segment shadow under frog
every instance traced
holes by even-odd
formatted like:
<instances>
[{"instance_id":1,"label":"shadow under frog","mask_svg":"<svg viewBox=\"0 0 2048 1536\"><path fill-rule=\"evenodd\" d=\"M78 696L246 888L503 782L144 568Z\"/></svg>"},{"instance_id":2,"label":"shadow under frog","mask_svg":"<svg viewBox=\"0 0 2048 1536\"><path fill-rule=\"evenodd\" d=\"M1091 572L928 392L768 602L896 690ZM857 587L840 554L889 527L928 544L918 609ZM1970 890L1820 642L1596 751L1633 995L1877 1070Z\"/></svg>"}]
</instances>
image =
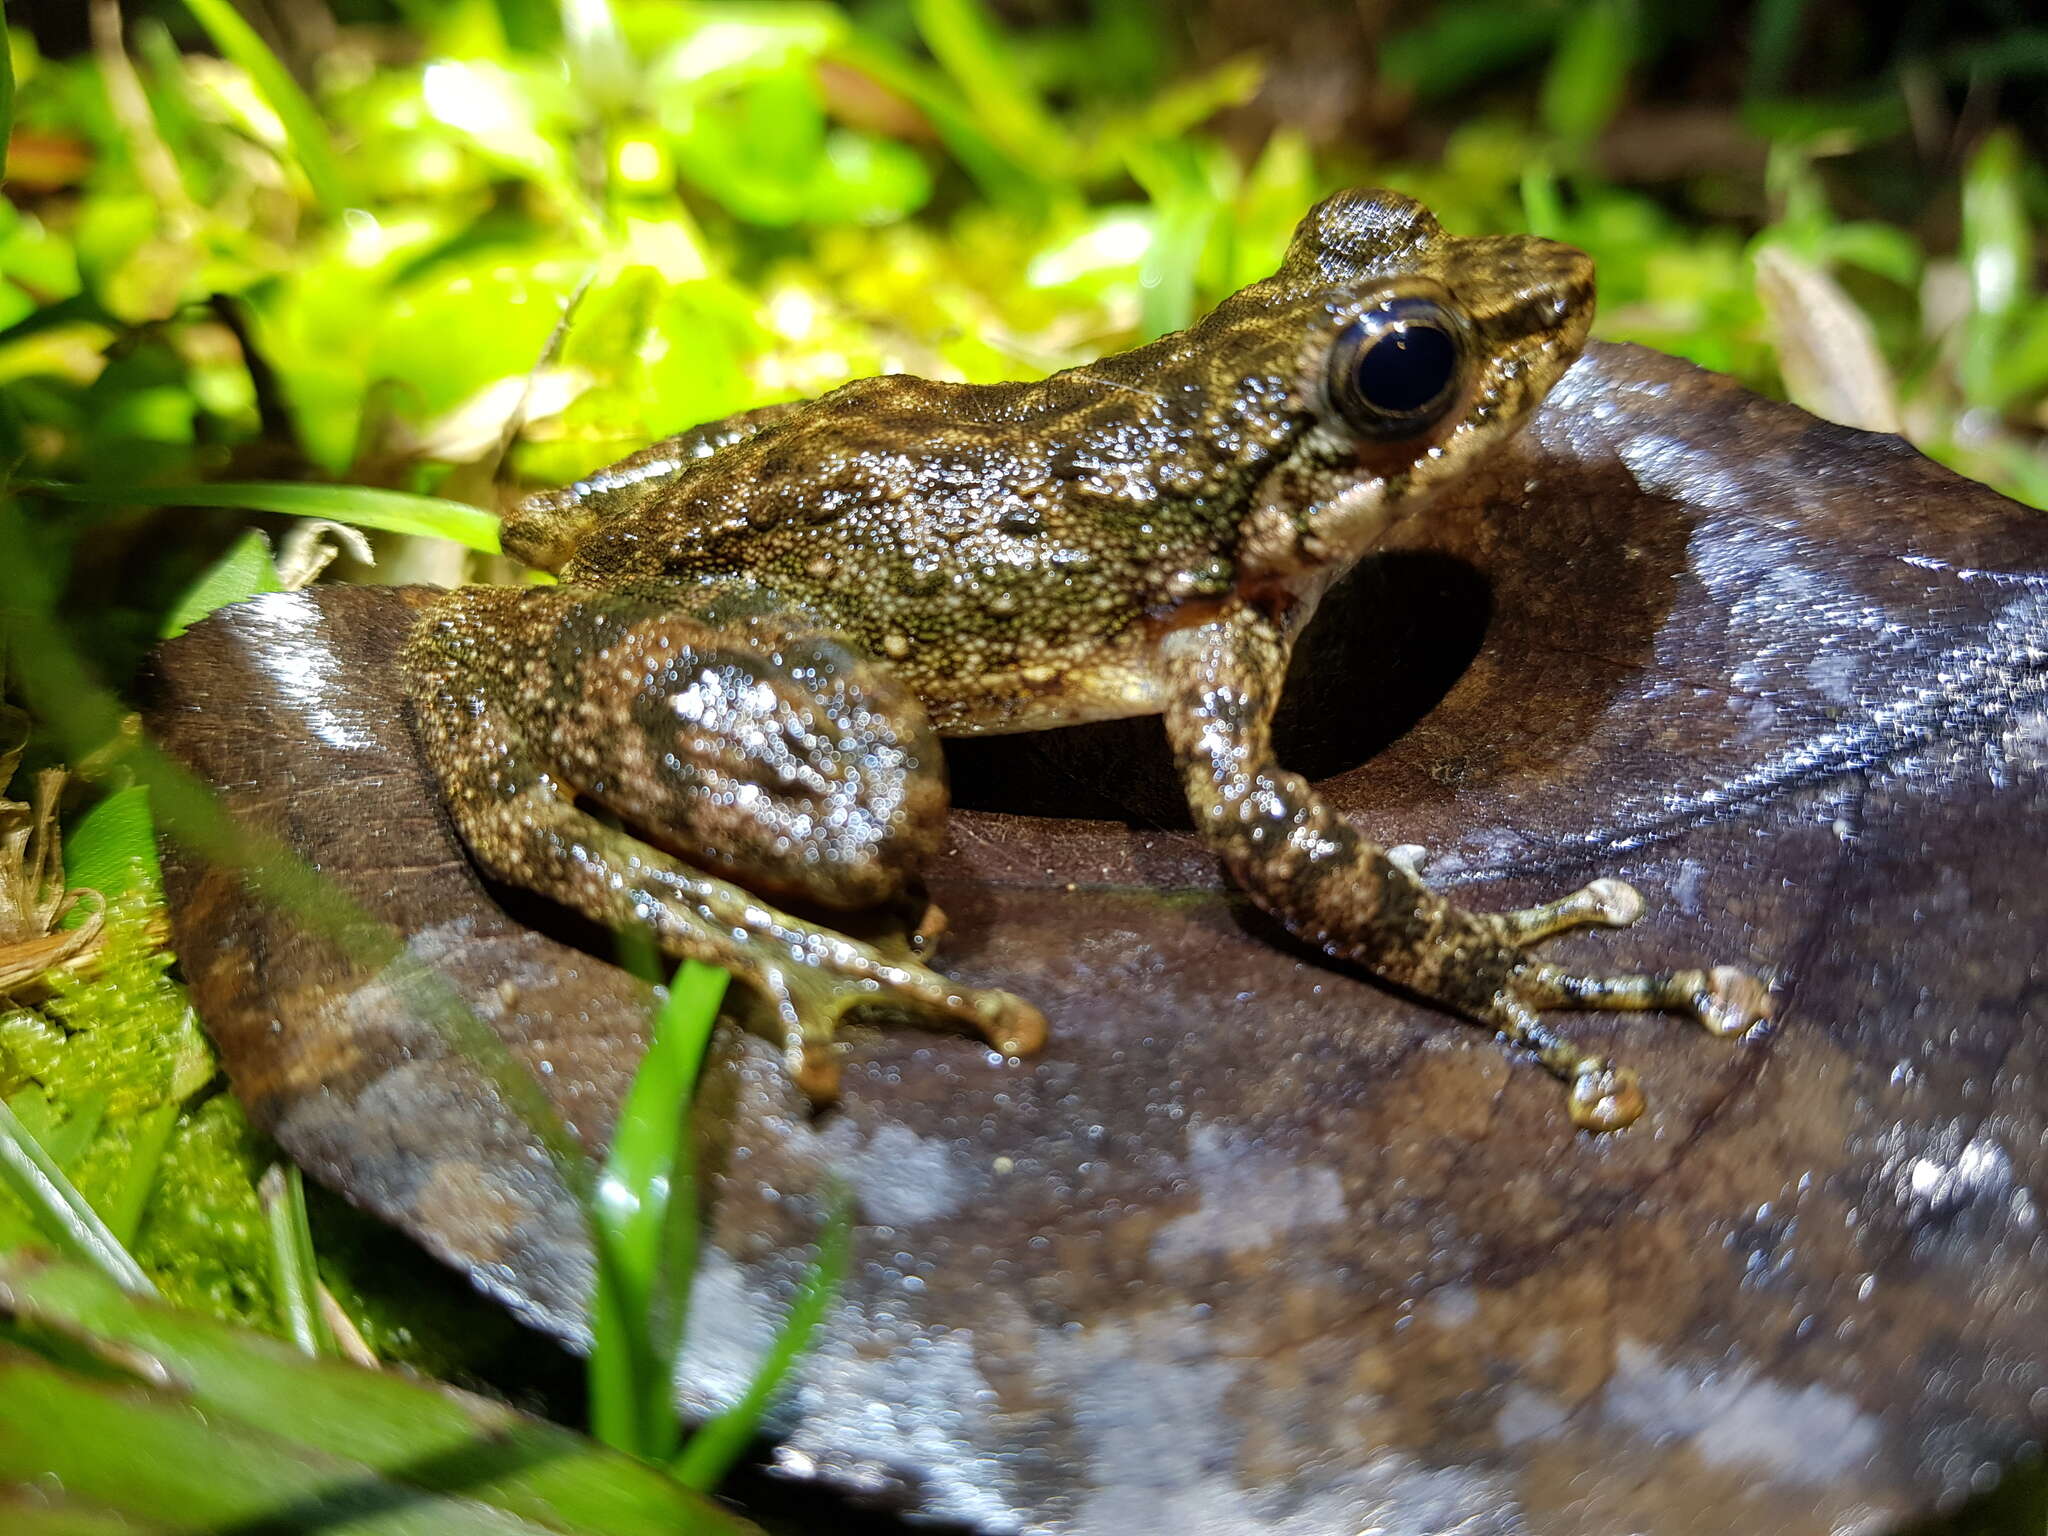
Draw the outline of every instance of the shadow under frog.
<instances>
[{"instance_id":1,"label":"shadow under frog","mask_svg":"<svg viewBox=\"0 0 2048 1536\"><path fill-rule=\"evenodd\" d=\"M1957 1497L2039 1442L2048 1420L2048 1029L2032 974L2048 922L2048 524L1885 439L1830 427L1656 353L1595 346L1501 460L1392 540L1393 567L1482 572L1494 601L1478 650L1409 731L1319 788L1372 834L1425 844L1433 878L1496 907L1615 871L1661 899L1631 943L1739 958L1779 976L1779 1024L1734 1049L1676 1025L1630 1023L1654 1107L1624 1134L1573 1135L1550 1086L1432 1011L1243 931L1240 900L1192 836L1169 827L961 811L931 872L949 973L1037 1000L1055 1023L1049 1050L1020 1067L963 1038L884 1030L851 1042L840 1107L814 1120L762 1042L724 1033L709 1078L721 1148L686 1396L700 1406L734 1392L801 1269L831 1170L859 1194L858 1264L779 1421L782 1472L984 1530L1145 1533L1838 1531L1895 1525ZM586 1144L600 1146L638 1051L647 995L614 968L514 921L488 897L430 792L392 666L420 596L337 588L229 609L165 650L151 719L169 747L401 933L490 1023ZM589 1263L575 1207L491 1083L407 1009L404 991L248 895L229 872L171 861L180 955L240 1094L313 1173L410 1231L540 1328L579 1342ZM1571 1027L1598 1046L1625 1026L1591 1015Z\"/></svg>"},{"instance_id":2,"label":"shadow under frog","mask_svg":"<svg viewBox=\"0 0 2048 1536\"><path fill-rule=\"evenodd\" d=\"M1464 560L1435 550L1370 553L1331 589L1296 647L1273 728L1276 757L1319 785L1366 764L1426 717L1476 657L1491 619L1494 598L1484 574ZM953 805L956 809L1045 817L1119 820L1140 827L1193 831L1185 795L1158 724L1147 718L1095 722L1011 738L953 738L944 743ZM1388 657L1404 658L1400 666L1383 666Z\"/></svg>"}]
</instances>

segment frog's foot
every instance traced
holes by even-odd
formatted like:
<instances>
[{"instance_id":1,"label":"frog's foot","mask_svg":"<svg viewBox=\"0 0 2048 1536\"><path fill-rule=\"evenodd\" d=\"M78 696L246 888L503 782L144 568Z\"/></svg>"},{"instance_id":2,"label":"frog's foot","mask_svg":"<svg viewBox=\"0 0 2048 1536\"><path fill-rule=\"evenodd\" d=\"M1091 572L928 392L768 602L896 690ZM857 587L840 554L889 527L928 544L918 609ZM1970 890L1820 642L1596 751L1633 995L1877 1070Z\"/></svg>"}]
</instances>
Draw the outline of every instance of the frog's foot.
<instances>
[{"instance_id":1,"label":"frog's foot","mask_svg":"<svg viewBox=\"0 0 2048 1536\"><path fill-rule=\"evenodd\" d=\"M1011 993L963 985L911 959L776 910L743 888L691 868L557 801L512 819L527 848L524 868L551 867L547 890L587 915L612 925L645 924L666 954L718 964L765 996L774 1015L773 1031L793 1080L815 1102L830 1102L839 1092L836 1034L845 1015L857 1008L887 1009L936 1028L966 1028L1006 1057L1034 1054L1043 1046L1048 1027L1042 1012Z\"/></svg>"},{"instance_id":2,"label":"frog's foot","mask_svg":"<svg viewBox=\"0 0 2048 1536\"><path fill-rule=\"evenodd\" d=\"M1531 958L1514 962L1498 996L1474 1010L1508 1039L1528 1049L1569 1088L1568 1107L1575 1125L1598 1132L1622 1128L1640 1117L1647 1104L1635 1072L1571 1044L1541 1021L1543 1009L1574 1008L1684 1012L1715 1036L1739 1035L1769 1014L1769 993L1761 983L1734 967L1629 976L1581 976ZM1622 928L1639 921L1647 906L1635 887L1617 878L1601 878L1558 900L1513 912L1462 915L1502 949L1522 950L1550 937L1588 927ZM1387 861L1419 880L1429 855L1420 844L1400 844L1385 849Z\"/></svg>"},{"instance_id":3,"label":"frog's foot","mask_svg":"<svg viewBox=\"0 0 2048 1536\"><path fill-rule=\"evenodd\" d=\"M781 1022L784 1062L795 1084L816 1104L830 1103L838 1098L841 1077L837 1033L846 1015L857 1009L889 1006L940 1027L963 1026L1005 1056L1031 1055L1041 1049L1047 1034L1047 1021L1037 1008L1007 992L962 986L913 963L887 964L877 973L862 967L770 967L758 980Z\"/></svg>"},{"instance_id":4,"label":"frog's foot","mask_svg":"<svg viewBox=\"0 0 2048 1536\"><path fill-rule=\"evenodd\" d=\"M1568 1085L1570 1117L1584 1130L1603 1131L1623 1128L1641 1115L1646 1103L1635 1072L1574 1046L1553 1031L1541 1018L1542 1009L1583 1008L1624 1011L1666 1011L1687 1014L1710 1033L1725 1037L1739 1035L1770 1016L1771 1000L1768 985L1738 968L1726 966L1641 975L1585 976L1546 962L1524 959L1514 966L1494 998L1474 1011L1510 1040L1531 1050L1544 1066ZM1524 918L1566 906L1588 893L1583 891L1565 901L1509 917ZM1594 882L1619 886L1633 897L1635 892L1619 882ZM1583 918L1563 926L1582 926Z\"/></svg>"},{"instance_id":5,"label":"frog's foot","mask_svg":"<svg viewBox=\"0 0 2048 1536\"><path fill-rule=\"evenodd\" d=\"M554 898L613 928L642 924L665 954L720 966L765 997L774 1021L762 1030L776 1040L794 1082L815 1102L829 1102L839 1094L837 1031L845 1015L856 1008L887 1009L936 1028L965 1028L1007 1057L1034 1054L1044 1043L1048 1026L1042 1012L1011 993L962 985L913 960L777 910L737 885L696 870L551 796L535 793L524 807L499 812L500 824L482 845L509 852L511 868L546 874L541 884Z\"/></svg>"}]
</instances>

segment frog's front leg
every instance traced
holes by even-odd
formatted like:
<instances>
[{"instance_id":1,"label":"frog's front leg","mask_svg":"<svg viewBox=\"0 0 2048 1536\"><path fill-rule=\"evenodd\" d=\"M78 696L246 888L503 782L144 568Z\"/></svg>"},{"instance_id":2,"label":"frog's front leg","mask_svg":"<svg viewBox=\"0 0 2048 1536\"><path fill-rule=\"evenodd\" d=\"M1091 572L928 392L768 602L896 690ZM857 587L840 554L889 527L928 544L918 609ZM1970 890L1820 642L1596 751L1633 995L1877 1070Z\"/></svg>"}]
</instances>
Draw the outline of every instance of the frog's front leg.
<instances>
[{"instance_id":1,"label":"frog's front leg","mask_svg":"<svg viewBox=\"0 0 2048 1536\"><path fill-rule=\"evenodd\" d=\"M402 659L422 739L458 829L482 868L610 926L644 925L668 954L717 964L753 986L770 1004L790 1072L815 1100L833 1097L839 1076L832 1045L838 1019L853 1006L884 1003L969 1027L1008 1054L1035 1051L1046 1032L1042 1015L1012 995L960 986L924 966L777 909L757 889L816 908L870 907L903 896L918 860L938 838L946 805L938 751L916 699L894 679L802 619L762 611L710 620L681 610L674 592L641 597L554 586L546 589L464 588L441 598L412 634ZM626 830L585 809L600 806Z\"/></svg>"},{"instance_id":2,"label":"frog's front leg","mask_svg":"<svg viewBox=\"0 0 2048 1536\"><path fill-rule=\"evenodd\" d=\"M1389 852L1360 835L1299 776L1281 770L1272 757L1269 723L1287 665L1288 641L1280 623L1253 607L1240 604L1212 621L1172 632L1163 643L1167 730L1198 827L1254 899L1298 937L1422 996L1486 1024L1526 1048L1569 1085L1573 1121L1589 1130L1615 1129L1636 1119L1644 1104L1634 1073L1567 1043L1541 1019L1542 1010L1572 1007L1686 1012L1715 1034L1736 1035L1769 1015L1769 992L1760 982L1734 967L1622 976L1580 976L1526 954L1526 945L1576 927L1626 925L1642 913L1642 899L1625 882L1601 879L1559 901L1518 913L1486 914L1465 911L1436 893L1419 877L1420 850L1407 845Z\"/></svg>"}]
</instances>

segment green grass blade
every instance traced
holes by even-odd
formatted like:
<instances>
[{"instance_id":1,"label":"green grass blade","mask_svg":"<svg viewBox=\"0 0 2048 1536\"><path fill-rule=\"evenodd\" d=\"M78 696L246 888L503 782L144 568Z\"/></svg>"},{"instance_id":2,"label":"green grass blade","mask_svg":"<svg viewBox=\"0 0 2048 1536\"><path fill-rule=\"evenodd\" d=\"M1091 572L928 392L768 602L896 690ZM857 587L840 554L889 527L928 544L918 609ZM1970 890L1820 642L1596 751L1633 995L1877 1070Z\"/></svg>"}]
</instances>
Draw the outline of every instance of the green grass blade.
<instances>
[{"instance_id":1,"label":"green grass blade","mask_svg":"<svg viewBox=\"0 0 2048 1536\"><path fill-rule=\"evenodd\" d=\"M1963 176L1961 254L1970 281L1971 309L1966 321L1960 372L1966 398L1971 406L1995 408L1999 374L2012 321L2028 296L2034 257L2032 233L2024 206L2019 144L2009 130L1991 135L1972 158Z\"/></svg>"},{"instance_id":2,"label":"green grass blade","mask_svg":"<svg viewBox=\"0 0 2048 1536\"><path fill-rule=\"evenodd\" d=\"M107 1225L122 1244L131 1246L139 1230L180 1113L180 1105L164 1102L135 1117L129 1155L120 1183L109 1200L104 1214Z\"/></svg>"},{"instance_id":3,"label":"green grass blade","mask_svg":"<svg viewBox=\"0 0 2048 1536\"><path fill-rule=\"evenodd\" d=\"M313 105L278 58L228 0L184 0L223 56L244 70L278 116L295 157L319 206L337 217L349 201L342 170L325 127Z\"/></svg>"},{"instance_id":4,"label":"green grass blade","mask_svg":"<svg viewBox=\"0 0 2048 1536\"><path fill-rule=\"evenodd\" d=\"M1596 0L1575 8L1554 49L1541 87L1541 119L1550 131L1571 144L1587 144L1608 127L1623 100L1642 35L1641 19L1632 0Z\"/></svg>"},{"instance_id":5,"label":"green grass blade","mask_svg":"<svg viewBox=\"0 0 2048 1536\"><path fill-rule=\"evenodd\" d=\"M126 1290L139 1294L154 1294L154 1286L122 1244L78 1192L10 1107L0 1100L0 1181L27 1207L40 1232L64 1254L95 1268Z\"/></svg>"},{"instance_id":6,"label":"green grass blade","mask_svg":"<svg viewBox=\"0 0 2048 1536\"><path fill-rule=\"evenodd\" d=\"M67 501L106 505L230 508L328 519L362 528L447 539L482 553L500 553L498 518L478 508L445 499L374 488L286 482L217 483L161 486L36 483L23 487L33 493Z\"/></svg>"},{"instance_id":7,"label":"green grass blade","mask_svg":"<svg viewBox=\"0 0 2048 1536\"><path fill-rule=\"evenodd\" d=\"M279 591L282 586L264 534L253 529L246 532L176 600L159 631L159 638L171 639L220 608L258 594Z\"/></svg>"},{"instance_id":8,"label":"green grass blade","mask_svg":"<svg viewBox=\"0 0 2048 1536\"><path fill-rule=\"evenodd\" d=\"M652 1436L643 1420L644 1382L654 1373L637 1320L645 1316L622 1286L622 1264L611 1239L593 1222L595 1281L590 1313L591 1347L586 1369L589 1426L595 1439L608 1447L632 1455L641 1455Z\"/></svg>"},{"instance_id":9,"label":"green grass blade","mask_svg":"<svg viewBox=\"0 0 2048 1536\"><path fill-rule=\"evenodd\" d=\"M60 1170L78 1167L103 1121L111 1096L105 1087L93 1087L85 1090L62 1107L46 1105L40 1106L52 1117L48 1123L38 1124L28 1109L38 1103L33 1088L24 1088L9 1101L23 1120L30 1135L35 1138L49 1158Z\"/></svg>"},{"instance_id":10,"label":"green grass blade","mask_svg":"<svg viewBox=\"0 0 2048 1536\"><path fill-rule=\"evenodd\" d=\"M992 203L1029 206L1043 201L1052 170L1012 155L989 131L951 81L872 34L854 32L834 47L833 58L909 99L924 114L955 159Z\"/></svg>"},{"instance_id":11,"label":"green grass blade","mask_svg":"<svg viewBox=\"0 0 2048 1536\"><path fill-rule=\"evenodd\" d=\"M980 0L912 0L912 13L922 38L963 94L983 128L1011 156L1029 165L1072 166L1078 157L1076 146L1017 68L1015 53L1005 42Z\"/></svg>"},{"instance_id":12,"label":"green grass blade","mask_svg":"<svg viewBox=\"0 0 2048 1536\"><path fill-rule=\"evenodd\" d=\"M303 1175L296 1166L266 1174L261 1191L272 1250L274 1283L279 1316L292 1340L304 1354L318 1358L335 1355L334 1339L318 1305L319 1280L305 1203Z\"/></svg>"},{"instance_id":13,"label":"green grass blade","mask_svg":"<svg viewBox=\"0 0 2048 1536\"><path fill-rule=\"evenodd\" d=\"M772 1347L742 1397L733 1406L706 1423L693 1436L673 1465L674 1476L687 1486L706 1492L717 1485L757 1433L763 1416L793 1366L805 1350L845 1274L852 1244L849 1203L842 1193L835 1203L819 1241L819 1256L797 1292Z\"/></svg>"},{"instance_id":14,"label":"green grass blade","mask_svg":"<svg viewBox=\"0 0 2048 1536\"><path fill-rule=\"evenodd\" d=\"M55 1475L60 1465L99 1486L111 1503L146 1521L185 1531L216 1528L201 1519L207 1503L262 1475L278 1477L264 1515L292 1513L293 1481L304 1472L323 1491L347 1486L352 1473L366 1492L388 1496L384 1507L411 1512L413 1532L450 1530L437 1516L495 1510L558 1536L760 1536L759 1529L651 1468L550 1423L453 1388L329 1359L311 1360L282 1342L201 1315L131 1298L88 1269L24 1258L0 1258L0 1336L11 1332L28 1345L21 1383L50 1376L82 1388L90 1379L129 1407L140 1430L180 1413L197 1418L210 1431L185 1448L199 1458L185 1467L134 1466L142 1454L137 1437L121 1432L84 1443L27 1413L0 1425L0 1451L44 1473L51 1501L89 1496ZM137 1380L112 1383L48 1365L34 1351L67 1365L87 1355L136 1372ZM196 1504L167 1503L159 1479L183 1471L201 1483ZM0 1490L0 1528L12 1532L5 1496ZM367 1532L372 1526L341 1522L332 1528ZM237 1457L252 1448L258 1460L244 1467ZM312 1530L310 1519L289 1528Z\"/></svg>"},{"instance_id":15,"label":"green grass blade","mask_svg":"<svg viewBox=\"0 0 2048 1536\"><path fill-rule=\"evenodd\" d=\"M689 1117L696 1082L728 979L719 969L689 961L679 969L651 1032L649 1046L626 1097L606 1162L596 1182L589 1212L597 1258L597 1293L593 1301L590 1405L593 1431L601 1441L653 1460L667 1460L680 1437L672 1381L685 1327L696 1248L695 1181Z\"/></svg>"},{"instance_id":16,"label":"green grass blade","mask_svg":"<svg viewBox=\"0 0 2048 1536\"><path fill-rule=\"evenodd\" d=\"M1186 144L1137 146L1127 156L1130 173L1151 198L1153 235L1140 264L1141 305L1140 334L1147 340L1184 327L1193 319L1200 263L1219 211L1198 155Z\"/></svg>"}]
</instances>

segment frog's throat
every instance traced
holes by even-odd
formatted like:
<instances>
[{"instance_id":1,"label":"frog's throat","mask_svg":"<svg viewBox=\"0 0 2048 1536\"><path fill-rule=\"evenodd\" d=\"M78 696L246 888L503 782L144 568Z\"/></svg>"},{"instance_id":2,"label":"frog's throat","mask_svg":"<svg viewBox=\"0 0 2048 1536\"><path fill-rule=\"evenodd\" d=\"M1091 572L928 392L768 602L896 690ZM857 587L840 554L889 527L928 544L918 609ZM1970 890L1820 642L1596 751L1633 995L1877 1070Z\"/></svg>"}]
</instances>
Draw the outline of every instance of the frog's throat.
<instances>
[{"instance_id":1,"label":"frog's throat","mask_svg":"<svg viewBox=\"0 0 2048 1536\"><path fill-rule=\"evenodd\" d=\"M1404 526L1425 512L1435 498L1431 491L1389 498L1385 482L1373 482L1348 493L1356 504L1326 509L1340 514L1342 522L1301 531L1304 554L1289 571L1266 583L1268 591L1283 596L1289 632L1296 633L1309 622L1327 591L1360 561ZM1341 547L1332 541L1331 534L1343 536Z\"/></svg>"}]
</instances>

